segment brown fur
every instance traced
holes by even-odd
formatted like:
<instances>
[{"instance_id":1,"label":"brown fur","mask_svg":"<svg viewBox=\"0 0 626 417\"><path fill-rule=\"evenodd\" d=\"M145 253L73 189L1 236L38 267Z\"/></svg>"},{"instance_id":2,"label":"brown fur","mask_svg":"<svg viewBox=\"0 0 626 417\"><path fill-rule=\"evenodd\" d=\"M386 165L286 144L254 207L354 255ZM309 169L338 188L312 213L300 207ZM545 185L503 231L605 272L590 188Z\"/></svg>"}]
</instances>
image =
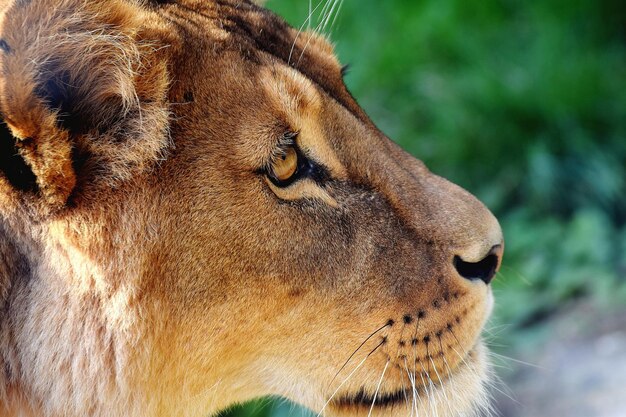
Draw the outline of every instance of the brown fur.
<instances>
[{"instance_id":1,"label":"brown fur","mask_svg":"<svg viewBox=\"0 0 626 417\"><path fill-rule=\"evenodd\" d=\"M130 0L0 0L0 289L0 416L206 416L231 404L264 395L280 395L331 414L356 414L372 398L385 368L374 413L410 414L412 375L417 389L413 403L421 415L470 413L482 403L487 366L478 336L492 305L490 288L481 281L462 278L454 267L455 255L467 262L478 262L503 241L497 221L475 197L432 173L379 132L346 89L332 47L319 35L297 32L273 14L250 2L231 0L134 1ZM286 188L273 184L263 172L286 132L297 132L297 147L325 173L321 178L303 178ZM392 400L406 393L408 402Z\"/></svg>"}]
</instances>

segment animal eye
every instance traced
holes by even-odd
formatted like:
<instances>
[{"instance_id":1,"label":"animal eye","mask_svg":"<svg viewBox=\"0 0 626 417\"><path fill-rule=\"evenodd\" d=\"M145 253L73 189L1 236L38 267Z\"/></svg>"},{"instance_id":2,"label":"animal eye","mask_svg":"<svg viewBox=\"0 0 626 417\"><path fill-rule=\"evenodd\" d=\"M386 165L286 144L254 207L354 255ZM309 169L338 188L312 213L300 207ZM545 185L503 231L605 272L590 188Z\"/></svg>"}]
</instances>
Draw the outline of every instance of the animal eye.
<instances>
[{"instance_id":1,"label":"animal eye","mask_svg":"<svg viewBox=\"0 0 626 417\"><path fill-rule=\"evenodd\" d=\"M285 149L275 159L271 164L268 174L271 180L278 186L287 186L296 178L299 168L299 156L294 146L290 146Z\"/></svg>"}]
</instances>

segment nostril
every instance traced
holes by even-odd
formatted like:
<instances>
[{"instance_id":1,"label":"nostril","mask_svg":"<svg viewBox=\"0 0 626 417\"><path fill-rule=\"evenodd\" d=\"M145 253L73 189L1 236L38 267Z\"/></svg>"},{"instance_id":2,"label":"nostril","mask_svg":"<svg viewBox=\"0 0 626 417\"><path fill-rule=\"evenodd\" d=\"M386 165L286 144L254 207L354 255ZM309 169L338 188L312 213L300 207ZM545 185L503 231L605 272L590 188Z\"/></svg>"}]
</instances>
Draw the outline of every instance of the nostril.
<instances>
[{"instance_id":1,"label":"nostril","mask_svg":"<svg viewBox=\"0 0 626 417\"><path fill-rule=\"evenodd\" d=\"M499 259L497 247L494 247L486 257L480 261L475 263L465 261L459 256L455 256L453 262L458 273L465 278L471 280L475 280L479 279L488 284L492 281L497 271L499 263Z\"/></svg>"}]
</instances>

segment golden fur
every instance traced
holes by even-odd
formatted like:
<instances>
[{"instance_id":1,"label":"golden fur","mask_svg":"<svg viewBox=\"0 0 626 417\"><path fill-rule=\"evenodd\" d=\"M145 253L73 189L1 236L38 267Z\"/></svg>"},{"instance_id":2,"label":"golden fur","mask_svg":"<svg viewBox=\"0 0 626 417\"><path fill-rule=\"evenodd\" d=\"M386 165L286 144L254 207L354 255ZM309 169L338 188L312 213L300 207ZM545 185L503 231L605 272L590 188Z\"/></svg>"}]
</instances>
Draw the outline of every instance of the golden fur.
<instances>
[{"instance_id":1,"label":"golden fur","mask_svg":"<svg viewBox=\"0 0 626 417\"><path fill-rule=\"evenodd\" d=\"M371 412L375 415L468 415L484 406L487 365L479 334L493 304L488 284L501 260L503 239L497 221L475 197L432 173L379 132L346 89L332 48L321 36L296 31L274 15L251 2L234 0L0 0L0 379L0 416L207 416L231 404L264 395L280 395L333 416ZM269 179L266 169L285 145L295 147L314 169L286 187Z\"/></svg>"}]
</instances>

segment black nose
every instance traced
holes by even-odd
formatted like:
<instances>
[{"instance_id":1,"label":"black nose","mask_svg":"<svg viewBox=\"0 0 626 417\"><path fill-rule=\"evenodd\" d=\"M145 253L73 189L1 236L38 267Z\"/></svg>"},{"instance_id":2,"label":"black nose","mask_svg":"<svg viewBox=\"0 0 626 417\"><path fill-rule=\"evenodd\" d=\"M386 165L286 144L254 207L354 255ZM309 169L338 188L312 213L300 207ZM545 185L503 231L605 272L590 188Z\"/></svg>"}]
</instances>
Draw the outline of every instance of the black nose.
<instances>
[{"instance_id":1,"label":"black nose","mask_svg":"<svg viewBox=\"0 0 626 417\"><path fill-rule=\"evenodd\" d=\"M477 280L479 279L488 284L492 281L495 276L499 266L502 253L502 249L500 245L495 245L489 252L487 256L478 262L474 263L470 262L465 262L460 256L455 256L453 262L458 273L463 277L470 280Z\"/></svg>"}]
</instances>

